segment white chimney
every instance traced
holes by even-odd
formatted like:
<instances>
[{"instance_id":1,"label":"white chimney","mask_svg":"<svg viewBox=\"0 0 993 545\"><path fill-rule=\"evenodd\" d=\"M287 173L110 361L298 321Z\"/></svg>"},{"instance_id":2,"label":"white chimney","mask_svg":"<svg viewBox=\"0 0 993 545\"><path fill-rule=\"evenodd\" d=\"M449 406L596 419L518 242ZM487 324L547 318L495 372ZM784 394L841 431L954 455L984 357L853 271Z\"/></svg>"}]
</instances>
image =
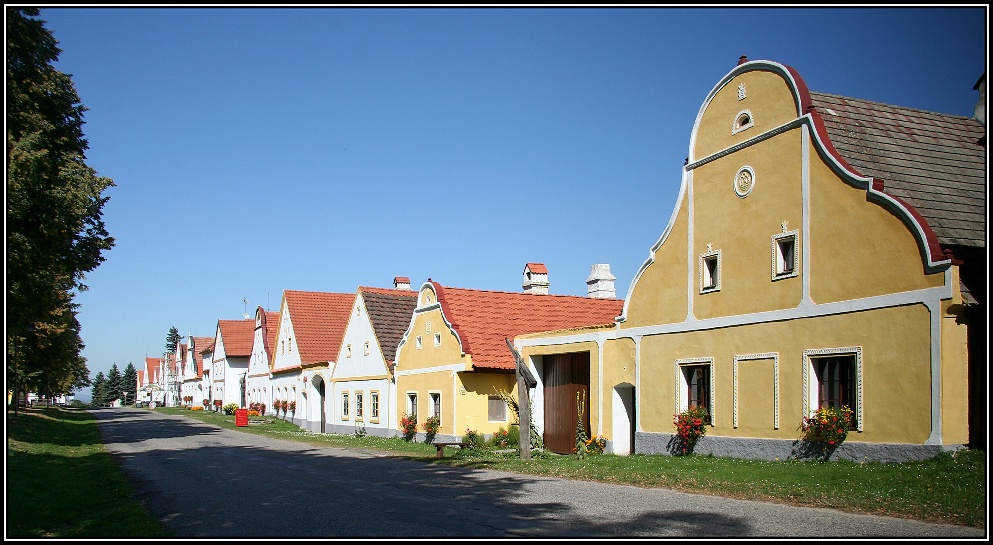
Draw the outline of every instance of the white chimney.
<instances>
[{"instance_id":1,"label":"white chimney","mask_svg":"<svg viewBox=\"0 0 993 545\"><path fill-rule=\"evenodd\" d=\"M594 264L591 268L591 272L586 282L588 286L588 296L592 298L611 299L616 298L616 293L614 285L615 278L610 272L610 268L609 264Z\"/></svg>"},{"instance_id":2,"label":"white chimney","mask_svg":"<svg viewBox=\"0 0 993 545\"><path fill-rule=\"evenodd\" d=\"M410 283L410 279L407 277L402 277L398 276L394 278L394 285L395 289L400 290L411 290Z\"/></svg>"},{"instance_id":3,"label":"white chimney","mask_svg":"<svg viewBox=\"0 0 993 545\"><path fill-rule=\"evenodd\" d=\"M523 277L523 282L522 286L525 293L538 294L542 294L547 295L549 291L548 271L544 264L538 263L527 263L524 270Z\"/></svg>"},{"instance_id":4,"label":"white chimney","mask_svg":"<svg viewBox=\"0 0 993 545\"><path fill-rule=\"evenodd\" d=\"M985 72L976 83L973 89L979 91L979 98L975 107L975 112L974 117L985 125L986 121L986 95Z\"/></svg>"}]
</instances>

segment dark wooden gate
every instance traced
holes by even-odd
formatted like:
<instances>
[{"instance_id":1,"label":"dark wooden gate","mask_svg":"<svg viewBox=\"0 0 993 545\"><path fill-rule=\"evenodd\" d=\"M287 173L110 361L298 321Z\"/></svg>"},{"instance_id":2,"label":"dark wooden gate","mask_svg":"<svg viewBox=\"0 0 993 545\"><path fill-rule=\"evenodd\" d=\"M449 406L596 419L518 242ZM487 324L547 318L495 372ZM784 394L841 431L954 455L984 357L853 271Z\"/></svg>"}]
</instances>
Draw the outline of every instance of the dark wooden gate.
<instances>
[{"instance_id":1,"label":"dark wooden gate","mask_svg":"<svg viewBox=\"0 0 993 545\"><path fill-rule=\"evenodd\" d=\"M544 430L543 440L546 449L561 454L571 454L575 445L578 413L577 393L585 391L585 406L583 420L588 436L590 427L589 394L590 372L590 352L575 353L543 356Z\"/></svg>"}]
</instances>

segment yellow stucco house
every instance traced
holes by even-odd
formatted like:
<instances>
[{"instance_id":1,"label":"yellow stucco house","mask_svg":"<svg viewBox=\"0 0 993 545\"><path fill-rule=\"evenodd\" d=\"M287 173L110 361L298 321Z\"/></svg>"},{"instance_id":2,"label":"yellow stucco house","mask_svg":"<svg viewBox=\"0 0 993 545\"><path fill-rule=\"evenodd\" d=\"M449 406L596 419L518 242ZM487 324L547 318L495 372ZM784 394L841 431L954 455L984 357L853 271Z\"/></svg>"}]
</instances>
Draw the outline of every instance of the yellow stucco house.
<instances>
[{"instance_id":1,"label":"yellow stucco house","mask_svg":"<svg viewBox=\"0 0 993 545\"><path fill-rule=\"evenodd\" d=\"M535 394L536 422L543 422L542 378L549 363L567 358L585 369L590 391L591 434L603 434L612 453L673 453L674 414L696 404L708 408L710 425L694 452L772 460L799 456L800 421L819 407L847 405L854 409L855 427L833 457L860 460L918 460L986 438L985 337L985 119L945 115L809 91L797 71L783 64L743 59L706 95L693 127L679 197L666 228L632 281L622 313L610 327L520 335L513 342L540 381Z\"/></svg>"},{"instance_id":2,"label":"yellow stucco house","mask_svg":"<svg viewBox=\"0 0 993 545\"><path fill-rule=\"evenodd\" d=\"M517 422L497 390L517 396L516 360L507 343L507 339L534 332L583 327L602 327L613 322L620 313L623 301L612 297L613 290L590 290L587 297L547 294L547 268L541 263L529 263L524 267L524 292L512 292L446 287L430 279L420 287L415 310L397 349L394 368L397 420L404 414L416 416L418 438L424 438L423 425L427 418L437 416L440 420L440 428L434 442L458 440L468 429L488 435ZM577 412L570 407L562 409L563 433L569 441L576 427ZM562 395L566 402L576 394L573 390Z\"/></svg>"}]
</instances>

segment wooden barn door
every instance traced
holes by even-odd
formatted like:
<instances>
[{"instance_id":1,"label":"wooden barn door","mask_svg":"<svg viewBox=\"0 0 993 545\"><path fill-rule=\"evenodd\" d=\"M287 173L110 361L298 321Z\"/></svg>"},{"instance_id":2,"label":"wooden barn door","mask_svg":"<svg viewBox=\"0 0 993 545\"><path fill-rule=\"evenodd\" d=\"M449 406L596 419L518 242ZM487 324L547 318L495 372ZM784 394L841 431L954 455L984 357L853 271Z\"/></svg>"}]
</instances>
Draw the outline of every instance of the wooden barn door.
<instances>
[{"instance_id":1,"label":"wooden barn door","mask_svg":"<svg viewBox=\"0 0 993 545\"><path fill-rule=\"evenodd\" d=\"M589 396L590 370L590 356L588 352L581 353L559 354L543 357L544 412L544 432L543 439L546 450L562 454L571 454L575 445L575 438L578 414L577 393L585 391L585 406L583 420L588 436L590 427Z\"/></svg>"}]
</instances>

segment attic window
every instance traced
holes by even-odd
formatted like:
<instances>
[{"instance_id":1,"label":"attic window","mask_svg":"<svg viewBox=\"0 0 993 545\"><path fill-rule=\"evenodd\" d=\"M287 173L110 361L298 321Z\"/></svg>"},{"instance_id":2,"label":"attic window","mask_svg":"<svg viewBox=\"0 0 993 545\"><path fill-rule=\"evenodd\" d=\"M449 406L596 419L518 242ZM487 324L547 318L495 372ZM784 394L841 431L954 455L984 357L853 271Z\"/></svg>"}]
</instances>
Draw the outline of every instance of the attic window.
<instances>
[{"instance_id":1,"label":"attic window","mask_svg":"<svg viewBox=\"0 0 993 545\"><path fill-rule=\"evenodd\" d=\"M721 255L720 250L712 250L708 244L708 252L700 255L700 293L702 294L719 291L721 287Z\"/></svg>"},{"instance_id":2,"label":"attic window","mask_svg":"<svg viewBox=\"0 0 993 545\"><path fill-rule=\"evenodd\" d=\"M748 109L739 112L735 118L732 128L732 134L736 134L753 126L753 117Z\"/></svg>"}]
</instances>

